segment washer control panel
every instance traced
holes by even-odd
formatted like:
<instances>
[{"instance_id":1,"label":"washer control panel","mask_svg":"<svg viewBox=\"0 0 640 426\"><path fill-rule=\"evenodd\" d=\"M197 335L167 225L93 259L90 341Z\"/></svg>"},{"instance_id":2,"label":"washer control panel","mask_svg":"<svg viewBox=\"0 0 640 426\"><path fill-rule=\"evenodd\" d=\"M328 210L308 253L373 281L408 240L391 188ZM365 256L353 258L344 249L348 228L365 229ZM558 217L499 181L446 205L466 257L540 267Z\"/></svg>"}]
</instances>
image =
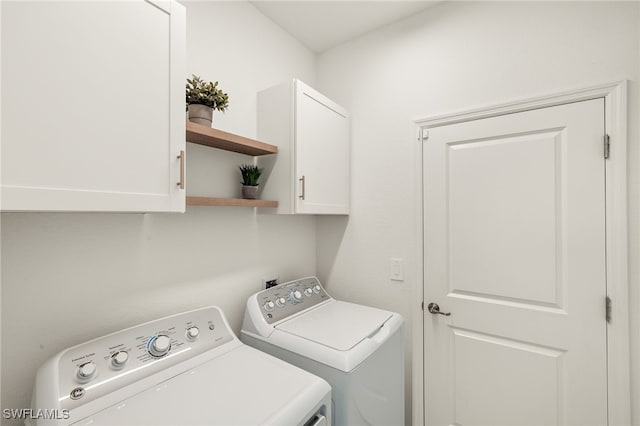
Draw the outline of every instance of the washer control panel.
<instances>
[{"instance_id":1,"label":"washer control panel","mask_svg":"<svg viewBox=\"0 0 640 426\"><path fill-rule=\"evenodd\" d=\"M281 284L262 291L256 295L258 304L261 308L261 312L265 320L269 324L274 323L331 298L325 291L316 277L310 277Z\"/></svg>"},{"instance_id":2,"label":"washer control panel","mask_svg":"<svg viewBox=\"0 0 640 426\"><path fill-rule=\"evenodd\" d=\"M234 340L234 335L228 328L220 310L214 307L208 307L154 321L111 334L65 350L58 356L59 388L59 398L62 408L72 409L148 376L225 344Z\"/></svg>"}]
</instances>

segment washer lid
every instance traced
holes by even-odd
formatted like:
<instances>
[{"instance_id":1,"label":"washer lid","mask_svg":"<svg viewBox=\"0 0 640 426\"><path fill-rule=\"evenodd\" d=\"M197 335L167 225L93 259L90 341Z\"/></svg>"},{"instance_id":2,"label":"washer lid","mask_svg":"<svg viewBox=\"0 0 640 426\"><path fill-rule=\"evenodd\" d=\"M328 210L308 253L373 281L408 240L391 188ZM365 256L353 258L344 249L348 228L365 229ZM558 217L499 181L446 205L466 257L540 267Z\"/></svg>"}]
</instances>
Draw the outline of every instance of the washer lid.
<instances>
[{"instance_id":1,"label":"washer lid","mask_svg":"<svg viewBox=\"0 0 640 426\"><path fill-rule=\"evenodd\" d=\"M288 333L332 348L341 351L349 351L364 339L376 333L388 319L392 317L393 313L379 309L335 300L333 300L325 304L277 325L275 328Z\"/></svg>"}]
</instances>

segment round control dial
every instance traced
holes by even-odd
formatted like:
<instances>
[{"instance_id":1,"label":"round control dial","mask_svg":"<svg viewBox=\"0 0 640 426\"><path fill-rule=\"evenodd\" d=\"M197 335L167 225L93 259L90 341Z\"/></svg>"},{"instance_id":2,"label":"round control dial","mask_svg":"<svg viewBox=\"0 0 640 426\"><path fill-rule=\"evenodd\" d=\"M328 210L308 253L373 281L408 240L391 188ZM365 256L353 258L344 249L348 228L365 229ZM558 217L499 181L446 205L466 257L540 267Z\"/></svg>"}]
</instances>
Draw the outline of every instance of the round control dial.
<instances>
[{"instance_id":1,"label":"round control dial","mask_svg":"<svg viewBox=\"0 0 640 426\"><path fill-rule=\"evenodd\" d=\"M274 311L275 305L273 301L268 301L263 305L263 309L268 312Z\"/></svg>"},{"instance_id":2,"label":"round control dial","mask_svg":"<svg viewBox=\"0 0 640 426\"><path fill-rule=\"evenodd\" d=\"M313 292L317 294L320 293L321 288L320 285L316 284L317 285L313 286Z\"/></svg>"},{"instance_id":3,"label":"round control dial","mask_svg":"<svg viewBox=\"0 0 640 426\"><path fill-rule=\"evenodd\" d=\"M157 357L162 357L168 353L171 347L171 343L169 337L165 335L159 335L153 338L152 338L149 346L148 351L152 356Z\"/></svg>"},{"instance_id":4,"label":"round control dial","mask_svg":"<svg viewBox=\"0 0 640 426\"><path fill-rule=\"evenodd\" d=\"M311 288L307 288L304 290L304 294L309 297L313 294L313 290Z\"/></svg>"},{"instance_id":5,"label":"round control dial","mask_svg":"<svg viewBox=\"0 0 640 426\"><path fill-rule=\"evenodd\" d=\"M186 329L186 336L188 340L193 341L197 339L199 335L199 328L195 326L193 326Z\"/></svg>"},{"instance_id":6,"label":"round control dial","mask_svg":"<svg viewBox=\"0 0 640 426\"><path fill-rule=\"evenodd\" d=\"M128 353L125 351L118 351L111 356L111 366L117 369L123 368L126 363L128 360Z\"/></svg>"},{"instance_id":7,"label":"round control dial","mask_svg":"<svg viewBox=\"0 0 640 426\"><path fill-rule=\"evenodd\" d=\"M79 366L77 373L77 377L82 381L89 381L95 374L97 370L97 366L93 361L89 361Z\"/></svg>"},{"instance_id":8,"label":"round control dial","mask_svg":"<svg viewBox=\"0 0 640 426\"><path fill-rule=\"evenodd\" d=\"M286 299L283 297L278 297L280 298L276 299L276 305L279 307L284 307L286 303Z\"/></svg>"},{"instance_id":9,"label":"round control dial","mask_svg":"<svg viewBox=\"0 0 640 426\"><path fill-rule=\"evenodd\" d=\"M302 300L302 296L303 297L301 292L297 290L296 290L289 292L289 298L291 301L291 302L295 304L300 302Z\"/></svg>"}]
</instances>

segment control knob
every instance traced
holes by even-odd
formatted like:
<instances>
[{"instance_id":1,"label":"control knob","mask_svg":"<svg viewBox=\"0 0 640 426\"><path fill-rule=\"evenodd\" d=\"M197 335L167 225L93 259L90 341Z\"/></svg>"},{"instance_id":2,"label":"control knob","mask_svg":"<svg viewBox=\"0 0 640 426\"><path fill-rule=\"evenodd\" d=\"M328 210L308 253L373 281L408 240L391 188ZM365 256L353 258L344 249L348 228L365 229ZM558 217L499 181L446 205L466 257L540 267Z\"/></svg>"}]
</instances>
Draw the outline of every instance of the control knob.
<instances>
[{"instance_id":1,"label":"control knob","mask_svg":"<svg viewBox=\"0 0 640 426\"><path fill-rule=\"evenodd\" d=\"M309 297L313 294L313 290L311 288L307 288L304 290L304 294L308 297Z\"/></svg>"},{"instance_id":2,"label":"control knob","mask_svg":"<svg viewBox=\"0 0 640 426\"><path fill-rule=\"evenodd\" d=\"M270 300L263 305L263 309L268 312L270 312L274 310L275 306L274 302Z\"/></svg>"},{"instance_id":3,"label":"control knob","mask_svg":"<svg viewBox=\"0 0 640 426\"><path fill-rule=\"evenodd\" d=\"M283 297L278 297L280 298L276 299L276 305L279 307L284 307L286 303L286 299Z\"/></svg>"},{"instance_id":4,"label":"control knob","mask_svg":"<svg viewBox=\"0 0 640 426\"><path fill-rule=\"evenodd\" d=\"M190 341L194 341L198 338L199 334L199 328L195 326L192 326L186 329L186 338Z\"/></svg>"},{"instance_id":5,"label":"control knob","mask_svg":"<svg viewBox=\"0 0 640 426\"><path fill-rule=\"evenodd\" d=\"M321 288L320 285L316 284L317 285L313 286L313 292L317 294L320 293Z\"/></svg>"},{"instance_id":6,"label":"control knob","mask_svg":"<svg viewBox=\"0 0 640 426\"><path fill-rule=\"evenodd\" d=\"M151 355L155 357L161 357L165 355L170 351L171 345L170 338L165 335L160 335L153 337L149 346L148 350Z\"/></svg>"},{"instance_id":7,"label":"control knob","mask_svg":"<svg viewBox=\"0 0 640 426\"><path fill-rule=\"evenodd\" d=\"M301 292L297 290L296 290L289 292L289 298L291 301L291 302L295 304L300 302L302 300L302 296L303 297Z\"/></svg>"},{"instance_id":8,"label":"control knob","mask_svg":"<svg viewBox=\"0 0 640 426\"><path fill-rule=\"evenodd\" d=\"M112 367L116 369L120 369L124 367L124 366L128 360L128 354L126 351L122 350L115 353L111 356L111 363Z\"/></svg>"},{"instance_id":9,"label":"control knob","mask_svg":"<svg viewBox=\"0 0 640 426\"><path fill-rule=\"evenodd\" d=\"M77 378L83 381L88 381L95 375L97 368L96 364L92 360L79 366L77 373Z\"/></svg>"}]
</instances>

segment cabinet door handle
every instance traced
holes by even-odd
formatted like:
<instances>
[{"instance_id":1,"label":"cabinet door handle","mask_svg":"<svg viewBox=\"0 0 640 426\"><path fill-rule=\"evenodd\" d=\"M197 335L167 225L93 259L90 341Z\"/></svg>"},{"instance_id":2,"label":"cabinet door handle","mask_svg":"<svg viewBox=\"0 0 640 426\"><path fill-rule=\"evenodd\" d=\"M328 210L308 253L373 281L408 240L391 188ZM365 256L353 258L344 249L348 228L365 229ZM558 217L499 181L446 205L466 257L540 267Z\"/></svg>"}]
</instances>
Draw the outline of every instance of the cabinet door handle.
<instances>
[{"instance_id":1,"label":"cabinet door handle","mask_svg":"<svg viewBox=\"0 0 640 426\"><path fill-rule=\"evenodd\" d=\"M301 193L299 196L299 197L301 200L305 200L305 176L303 175L299 180L301 183Z\"/></svg>"},{"instance_id":2,"label":"cabinet door handle","mask_svg":"<svg viewBox=\"0 0 640 426\"><path fill-rule=\"evenodd\" d=\"M176 157L180 160L180 179L178 183L177 181L177 186L181 187L180 188L180 189L184 189L185 185L185 151L181 149L180 153L181 154Z\"/></svg>"}]
</instances>

